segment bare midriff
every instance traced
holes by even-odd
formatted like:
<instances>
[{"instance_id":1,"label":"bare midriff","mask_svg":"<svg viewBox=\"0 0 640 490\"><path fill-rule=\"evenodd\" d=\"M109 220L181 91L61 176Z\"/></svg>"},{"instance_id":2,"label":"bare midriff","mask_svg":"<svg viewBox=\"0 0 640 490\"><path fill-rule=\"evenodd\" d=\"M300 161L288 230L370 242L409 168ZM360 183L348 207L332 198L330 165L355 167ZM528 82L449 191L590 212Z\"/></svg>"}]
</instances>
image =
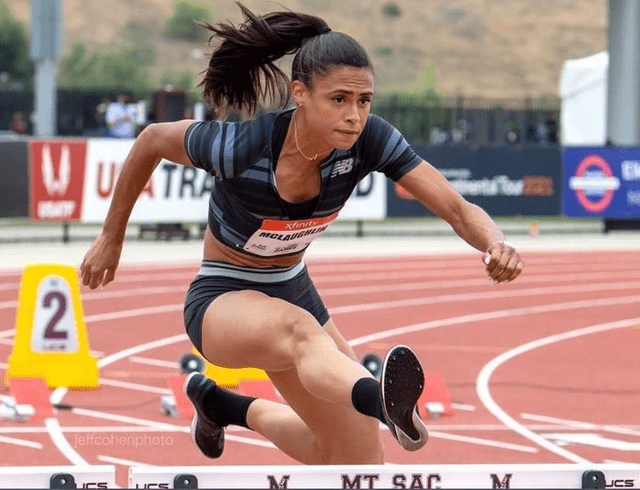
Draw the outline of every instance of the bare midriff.
<instances>
[{"instance_id":1,"label":"bare midriff","mask_svg":"<svg viewBox=\"0 0 640 490\"><path fill-rule=\"evenodd\" d=\"M277 267L287 267L299 263L305 251L286 256L270 257L262 257L254 256L234 250L224 244L214 237L209 228L207 226L204 239L204 259L218 261L240 266L244 266L260 268Z\"/></svg>"}]
</instances>

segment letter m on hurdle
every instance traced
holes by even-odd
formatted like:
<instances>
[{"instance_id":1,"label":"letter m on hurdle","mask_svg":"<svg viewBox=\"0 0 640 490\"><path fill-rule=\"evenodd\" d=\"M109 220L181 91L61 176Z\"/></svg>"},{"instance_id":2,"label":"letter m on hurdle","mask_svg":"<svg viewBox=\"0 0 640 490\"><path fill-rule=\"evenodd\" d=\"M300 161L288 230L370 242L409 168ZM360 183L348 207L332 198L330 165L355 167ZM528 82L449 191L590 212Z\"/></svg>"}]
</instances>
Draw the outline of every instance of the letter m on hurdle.
<instances>
[{"instance_id":1,"label":"letter m on hurdle","mask_svg":"<svg viewBox=\"0 0 640 490\"><path fill-rule=\"evenodd\" d=\"M491 474L492 482L492 488L495 489L509 489L510 487L510 481L512 477L512 474L506 474L502 479L501 481L498 476L499 475L493 474Z\"/></svg>"},{"instance_id":2,"label":"letter m on hurdle","mask_svg":"<svg viewBox=\"0 0 640 490\"><path fill-rule=\"evenodd\" d=\"M275 476L273 475L268 475L269 484L269 488L272 489L286 489L288 488L288 484L290 477L290 475L283 475L279 482L277 481Z\"/></svg>"}]
</instances>

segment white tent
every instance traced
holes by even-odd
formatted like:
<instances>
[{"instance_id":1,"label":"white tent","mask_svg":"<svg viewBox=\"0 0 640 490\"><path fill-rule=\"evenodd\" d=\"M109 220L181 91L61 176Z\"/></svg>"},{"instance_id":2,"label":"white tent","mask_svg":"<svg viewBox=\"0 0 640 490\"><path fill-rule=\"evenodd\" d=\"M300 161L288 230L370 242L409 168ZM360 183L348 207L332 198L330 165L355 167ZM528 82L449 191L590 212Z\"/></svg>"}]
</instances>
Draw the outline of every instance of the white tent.
<instances>
[{"instance_id":1,"label":"white tent","mask_svg":"<svg viewBox=\"0 0 640 490\"><path fill-rule=\"evenodd\" d=\"M559 94L561 99L561 110L560 121L561 131L560 139L562 146L604 146L606 141L607 97L607 79L609 58L608 52L604 51L586 58L566 60L561 70Z\"/></svg>"}]
</instances>

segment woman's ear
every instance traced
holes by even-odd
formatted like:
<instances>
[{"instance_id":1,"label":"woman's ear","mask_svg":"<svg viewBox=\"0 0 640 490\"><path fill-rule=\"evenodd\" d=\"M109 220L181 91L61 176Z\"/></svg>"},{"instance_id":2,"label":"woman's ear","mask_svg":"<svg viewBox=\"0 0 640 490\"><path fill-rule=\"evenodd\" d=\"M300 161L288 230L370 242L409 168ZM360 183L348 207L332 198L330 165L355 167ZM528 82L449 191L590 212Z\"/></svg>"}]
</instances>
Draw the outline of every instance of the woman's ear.
<instances>
[{"instance_id":1,"label":"woman's ear","mask_svg":"<svg viewBox=\"0 0 640 490\"><path fill-rule=\"evenodd\" d=\"M291 91L292 97L294 101L298 106L302 105L307 93L307 89L303 82L299 81L300 80L296 80L291 83Z\"/></svg>"}]
</instances>

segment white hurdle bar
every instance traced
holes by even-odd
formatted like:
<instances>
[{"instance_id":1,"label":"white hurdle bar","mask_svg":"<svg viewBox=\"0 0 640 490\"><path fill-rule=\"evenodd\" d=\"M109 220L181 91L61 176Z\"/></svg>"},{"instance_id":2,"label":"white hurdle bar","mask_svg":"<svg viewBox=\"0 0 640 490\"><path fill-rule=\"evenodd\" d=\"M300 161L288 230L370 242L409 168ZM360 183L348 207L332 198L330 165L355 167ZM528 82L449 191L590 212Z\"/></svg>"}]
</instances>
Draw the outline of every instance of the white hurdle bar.
<instances>
[{"instance_id":1,"label":"white hurdle bar","mask_svg":"<svg viewBox=\"0 0 640 490\"><path fill-rule=\"evenodd\" d=\"M89 465L85 466L31 466L9 467L0 467L0 488L35 488L44 489L55 488L59 489L68 488L88 489L111 488L116 488L114 465Z\"/></svg>"},{"instance_id":2,"label":"white hurdle bar","mask_svg":"<svg viewBox=\"0 0 640 490\"><path fill-rule=\"evenodd\" d=\"M549 488L640 488L640 464L472 464L386 465L268 466L204 466L170 467L129 467L129 488L218 488L309 489L316 488L339 489L365 489L388 488L405 489L414 488L435 489L458 488L534 488L538 489Z\"/></svg>"}]
</instances>

